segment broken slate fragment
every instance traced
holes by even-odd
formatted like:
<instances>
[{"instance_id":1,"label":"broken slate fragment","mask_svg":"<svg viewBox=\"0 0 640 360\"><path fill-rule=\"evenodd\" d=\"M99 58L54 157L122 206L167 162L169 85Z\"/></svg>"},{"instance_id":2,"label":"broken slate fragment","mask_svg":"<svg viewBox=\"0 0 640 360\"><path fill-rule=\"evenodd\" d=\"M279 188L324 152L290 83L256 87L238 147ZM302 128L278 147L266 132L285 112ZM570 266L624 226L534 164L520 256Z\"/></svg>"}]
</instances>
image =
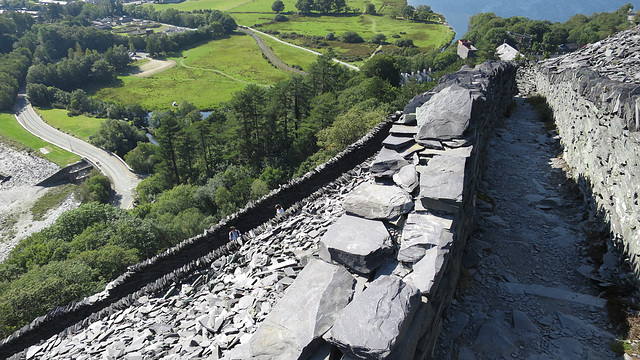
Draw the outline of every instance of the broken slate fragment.
<instances>
[{"instance_id":1,"label":"broken slate fragment","mask_svg":"<svg viewBox=\"0 0 640 360\"><path fill-rule=\"evenodd\" d=\"M424 256L417 262L413 266L413 272L404 278L406 282L411 284L420 290L421 294L428 296L433 294L443 276L446 261L449 250L438 247L434 247L425 251Z\"/></svg>"},{"instance_id":2,"label":"broken slate fragment","mask_svg":"<svg viewBox=\"0 0 640 360\"><path fill-rule=\"evenodd\" d=\"M387 176L391 176L401 169L401 168L410 163L403 155L394 150L388 149L383 147L378 154L372 163L370 172L373 176L380 177Z\"/></svg>"},{"instance_id":3,"label":"broken slate fragment","mask_svg":"<svg viewBox=\"0 0 640 360\"><path fill-rule=\"evenodd\" d=\"M393 220L404 214L410 212L413 208L413 200L410 194L406 191L397 186L390 186L372 183L363 183L354 189L344 200L343 207L347 213L369 219Z\"/></svg>"},{"instance_id":4,"label":"broken slate fragment","mask_svg":"<svg viewBox=\"0 0 640 360\"><path fill-rule=\"evenodd\" d=\"M331 327L338 314L351 300L355 279L345 268L318 260L312 260L299 274L296 280L286 291L283 298L276 305L259 327L249 342L249 346L252 359L299 359L306 358L313 354L323 343L321 336Z\"/></svg>"},{"instance_id":5,"label":"broken slate fragment","mask_svg":"<svg viewBox=\"0 0 640 360\"><path fill-rule=\"evenodd\" d=\"M402 137L393 135L389 135L383 142L383 146L390 149L397 150L410 146L416 142L412 137Z\"/></svg>"},{"instance_id":6,"label":"broken slate fragment","mask_svg":"<svg viewBox=\"0 0 640 360\"><path fill-rule=\"evenodd\" d=\"M443 235L443 231L447 231L451 228L453 220L447 218L442 216L438 216L428 213L423 213L412 212L408 216L402 232L400 249L397 257L399 261L408 262L417 262L423 257L427 249L437 246L445 246L450 236Z\"/></svg>"},{"instance_id":7,"label":"broken slate fragment","mask_svg":"<svg viewBox=\"0 0 640 360\"><path fill-rule=\"evenodd\" d=\"M393 175L393 179L394 183L401 187L401 188L409 193L413 192L419 184L419 177L415 165L411 164L412 165L407 165L401 168L399 172Z\"/></svg>"},{"instance_id":8,"label":"broken slate fragment","mask_svg":"<svg viewBox=\"0 0 640 360\"><path fill-rule=\"evenodd\" d=\"M370 284L368 288L356 296L339 315L332 329L324 337L330 343L335 345L346 355L351 355L359 359L384 359L390 355L400 340L404 337L421 302L419 291L396 276L382 276Z\"/></svg>"},{"instance_id":9,"label":"broken slate fragment","mask_svg":"<svg viewBox=\"0 0 640 360\"><path fill-rule=\"evenodd\" d=\"M333 224L323 236L320 242L319 256L325 261L337 263L343 265L357 273L365 275L370 273L382 264L393 251L393 244L390 235L382 222L348 215L343 215Z\"/></svg>"}]
</instances>

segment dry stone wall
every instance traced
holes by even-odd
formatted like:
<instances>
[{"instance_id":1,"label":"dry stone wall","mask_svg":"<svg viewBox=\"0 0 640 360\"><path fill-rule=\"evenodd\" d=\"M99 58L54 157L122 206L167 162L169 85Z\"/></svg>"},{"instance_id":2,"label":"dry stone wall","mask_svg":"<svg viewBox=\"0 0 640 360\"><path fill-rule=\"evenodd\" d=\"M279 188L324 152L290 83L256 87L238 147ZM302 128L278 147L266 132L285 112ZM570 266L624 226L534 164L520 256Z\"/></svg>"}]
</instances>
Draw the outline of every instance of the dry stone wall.
<instances>
[{"instance_id":1,"label":"dry stone wall","mask_svg":"<svg viewBox=\"0 0 640 360\"><path fill-rule=\"evenodd\" d=\"M640 207L638 203L640 174L640 29L635 27L584 48L567 56L543 62L525 71L523 76L534 85L535 91L546 97L547 101L554 111L554 116L564 149L563 158L573 170L573 175L584 190L586 201L591 205L592 215L601 214L608 223L616 244L626 253L637 277L640 275Z\"/></svg>"},{"instance_id":2,"label":"dry stone wall","mask_svg":"<svg viewBox=\"0 0 640 360\"><path fill-rule=\"evenodd\" d=\"M293 205L281 199L300 195L294 185L266 197L204 234L134 268L100 294L38 320L4 344L14 345L39 330L48 335L54 322L94 302L100 302L129 283L151 278L150 284L72 326L33 345L13 358L92 358L98 355L108 358L313 359L428 359L440 333L442 318L456 287L463 248L473 228L476 181L482 173L484 155L493 123L504 115L515 91L515 67L509 63L491 62L472 69L467 67L444 78L434 91L415 97L394 126L387 121L345 153L298 183L325 181L325 186ZM201 257L184 263L185 253L195 256L188 250L214 243L230 223L248 229L254 220L248 214L270 218L243 237ZM157 279L147 275L172 259L184 265ZM274 217L272 204L283 201L288 211ZM373 159L361 159L376 144L383 147ZM327 185L328 174L339 171L345 173ZM363 163L352 170L343 169L356 161Z\"/></svg>"},{"instance_id":3,"label":"dry stone wall","mask_svg":"<svg viewBox=\"0 0 640 360\"><path fill-rule=\"evenodd\" d=\"M320 239L316 259L303 270L323 266L331 269L313 276L298 276L283 298L250 338L225 355L225 359L329 359L337 350L343 359L425 359L430 357L441 330L443 315L451 300L458 279L463 249L473 228L476 182L481 176L485 151L494 121L504 115L515 91L515 67L507 63L486 63L474 69L466 67L444 79L433 92L417 96L394 125L371 166L371 180L359 184L343 199L342 208L346 211L326 231ZM341 279L331 292L322 285L334 282L338 272ZM308 293L319 285L323 292L312 291L315 297L310 307ZM318 303L327 305L319 311Z\"/></svg>"}]
</instances>

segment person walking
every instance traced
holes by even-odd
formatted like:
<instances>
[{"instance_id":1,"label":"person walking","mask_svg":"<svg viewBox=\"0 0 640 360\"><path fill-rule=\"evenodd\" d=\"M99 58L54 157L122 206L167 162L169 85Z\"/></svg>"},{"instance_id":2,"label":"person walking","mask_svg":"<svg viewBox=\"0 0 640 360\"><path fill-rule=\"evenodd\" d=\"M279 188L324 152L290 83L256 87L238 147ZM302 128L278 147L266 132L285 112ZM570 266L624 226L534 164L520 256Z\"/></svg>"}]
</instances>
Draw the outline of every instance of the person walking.
<instances>
[{"instance_id":1,"label":"person walking","mask_svg":"<svg viewBox=\"0 0 640 360\"><path fill-rule=\"evenodd\" d=\"M230 228L229 237L229 241L233 241L238 240L241 236L241 235L240 231L235 228L235 226L231 226Z\"/></svg>"}]
</instances>

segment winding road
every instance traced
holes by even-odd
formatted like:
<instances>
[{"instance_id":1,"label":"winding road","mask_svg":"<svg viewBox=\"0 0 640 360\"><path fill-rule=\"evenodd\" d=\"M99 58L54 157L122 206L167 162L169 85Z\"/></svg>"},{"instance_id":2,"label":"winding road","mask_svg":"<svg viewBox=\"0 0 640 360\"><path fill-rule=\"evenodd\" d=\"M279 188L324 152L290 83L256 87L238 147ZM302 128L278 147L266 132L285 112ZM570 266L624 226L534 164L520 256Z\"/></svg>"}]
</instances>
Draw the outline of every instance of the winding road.
<instances>
[{"instance_id":1,"label":"winding road","mask_svg":"<svg viewBox=\"0 0 640 360\"><path fill-rule=\"evenodd\" d=\"M125 209L129 209L133 207L134 195L134 191L140 179L127 165L123 160L114 154L94 146L54 128L42 120L27 100L25 92L22 90L18 97L15 108L15 115L17 120L27 131L40 138L57 146L80 156L88 160L94 167L98 169L111 180L114 189L116 194L114 201L114 205Z\"/></svg>"}]
</instances>

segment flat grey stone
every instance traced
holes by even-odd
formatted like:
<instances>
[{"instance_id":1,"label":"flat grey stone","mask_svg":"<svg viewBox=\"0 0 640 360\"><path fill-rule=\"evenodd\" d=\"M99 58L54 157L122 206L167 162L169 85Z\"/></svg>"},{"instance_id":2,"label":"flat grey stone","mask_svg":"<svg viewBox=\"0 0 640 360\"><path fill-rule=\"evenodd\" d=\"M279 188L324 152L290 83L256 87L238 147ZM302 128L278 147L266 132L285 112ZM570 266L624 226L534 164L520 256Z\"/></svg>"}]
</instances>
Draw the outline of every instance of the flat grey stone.
<instances>
[{"instance_id":1,"label":"flat grey stone","mask_svg":"<svg viewBox=\"0 0 640 360\"><path fill-rule=\"evenodd\" d=\"M573 338L564 337L553 340L551 343L550 349L557 357L568 360L580 360L585 359L584 354L584 348L578 340ZM556 349L551 348L551 346L555 347Z\"/></svg>"},{"instance_id":2,"label":"flat grey stone","mask_svg":"<svg viewBox=\"0 0 640 360\"><path fill-rule=\"evenodd\" d=\"M390 186L371 183L363 183L354 189L344 200L343 207L347 213L370 219L375 219L392 220L411 211L414 205L411 195L406 191L397 186Z\"/></svg>"},{"instance_id":3,"label":"flat grey stone","mask_svg":"<svg viewBox=\"0 0 640 360\"><path fill-rule=\"evenodd\" d=\"M428 157L430 158L437 155L449 156L462 157L470 157L473 147L474 146L468 146L466 147L462 147L454 149L432 149L426 148L418 153L421 156Z\"/></svg>"},{"instance_id":4,"label":"flat grey stone","mask_svg":"<svg viewBox=\"0 0 640 360\"><path fill-rule=\"evenodd\" d=\"M416 142L420 145L421 145L429 149L444 150L444 147L440 141L436 140L422 139L417 139L416 137Z\"/></svg>"},{"instance_id":5,"label":"flat grey stone","mask_svg":"<svg viewBox=\"0 0 640 360\"><path fill-rule=\"evenodd\" d=\"M402 137L393 135L389 135L382 143L383 146L389 149L398 150L405 148L414 144L415 140L409 137Z\"/></svg>"},{"instance_id":6,"label":"flat grey stone","mask_svg":"<svg viewBox=\"0 0 640 360\"><path fill-rule=\"evenodd\" d=\"M340 314L331 330L325 337L328 342L339 347L344 354L354 356L361 359L386 359L406 333L420 304L420 295L417 289L394 276L383 276L371 283L368 288L356 296L353 300Z\"/></svg>"},{"instance_id":7,"label":"flat grey stone","mask_svg":"<svg viewBox=\"0 0 640 360\"><path fill-rule=\"evenodd\" d=\"M534 284L529 285L527 284L512 283L506 282L501 285L508 291L515 294L529 294L561 300L570 301L596 307L603 308L606 304L606 299L601 298L585 294L578 293L563 289L550 287Z\"/></svg>"},{"instance_id":8,"label":"flat grey stone","mask_svg":"<svg viewBox=\"0 0 640 360\"><path fill-rule=\"evenodd\" d=\"M413 192L417 188L419 184L419 178L417 170L415 165L411 164L403 167L395 174L393 176L394 183L409 193Z\"/></svg>"},{"instance_id":9,"label":"flat grey stone","mask_svg":"<svg viewBox=\"0 0 640 360\"><path fill-rule=\"evenodd\" d=\"M515 337L507 327L504 321L498 319L494 319L482 325L475 340L472 349L478 354L482 354L481 358L498 359L509 355L516 350L516 346L514 345Z\"/></svg>"},{"instance_id":10,"label":"flat grey stone","mask_svg":"<svg viewBox=\"0 0 640 360\"><path fill-rule=\"evenodd\" d=\"M416 117L419 129L416 140L447 140L461 137L469 126L473 101L469 90L457 85L453 85L442 90L438 93L432 96L430 100L423 105L416 109Z\"/></svg>"},{"instance_id":11,"label":"flat grey stone","mask_svg":"<svg viewBox=\"0 0 640 360\"><path fill-rule=\"evenodd\" d=\"M458 354L457 359L460 360L476 360L475 354L474 354L472 350L465 346L461 346L458 351Z\"/></svg>"},{"instance_id":12,"label":"flat grey stone","mask_svg":"<svg viewBox=\"0 0 640 360\"><path fill-rule=\"evenodd\" d=\"M391 176L402 168L410 163L405 157L396 151L383 147L378 154L372 163L370 171L372 175L378 177L387 176Z\"/></svg>"},{"instance_id":13,"label":"flat grey stone","mask_svg":"<svg viewBox=\"0 0 640 360\"><path fill-rule=\"evenodd\" d=\"M419 152L425 149L426 148L422 145L416 143L409 147L408 148L399 150L398 153L402 157L407 159L411 157L414 153Z\"/></svg>"},{"instance_id":14,"label":"flat grey stone","mask_svg":"<svg viewBox=\"0 0 640 360\"><path fill-rule=\"evenodd\" d=\"M443 237L442 230L449 230L454 220L428 213L411 212L408 216L402 231L401 243L397 258L399 261L408 262L417 262L423 257L427 249L437 246L446 246L443 242L448 240L448 237Z\"/></svg>"},{"instance_id":15,"label":"flat grey stone","mask_svg":"<svg viewBox=\"0 0 640 360\"><path fill-rule=\"evenodd\" d=\"M345 266L358 274L368 274L381 265L390 255L393 251L393 244L390 235L382 222L348 215L343 215L329 228L320 241L319 248L319 257L328 262L334 262Z\"/></svg>"},{"instance_id":16,"label":"flat grey stone","mask_svg":"<svg viewBox=\"0 0 640 360\"><path fill-rule=\"evenodd\" d=\"M455 213L461 205L464 189L466 157L434 156L428 163L424 170L420 172L420 191L419 198L424 208Z\"/></svg>"},{"instance_id":17,"label":"flat grey stone","mask_svg":"<svg viewBox=\"0 0 640 360\"><path fill-rule=\"evenodd\" d=\"M418 127L416 126L410 126L399 124L393 124L389 132L394 135L399 136L407 136L412 137L416 135L418 131Z\"/></svg>"},{"instance_id":18,"label":"flat grey stone","mask_svg":"<svg viewBox=\"0 0 640 360\"><path fill-rule=\"evenodd\" d=\"M313 354L322 343L321 337L332 325L339 312L348 304L352 297L355 280L343 267L334 265L318 260L312 260L298 275L297 279L286 291L283 297L264 320L251 339L249 345L252 359L293 359L306 358Z\"/></svg>"},{"instance_id":19,"label":"flat grey stone","mask_svg":"<svg viewBox=\"0 0 640 360\"><path fill-rule=\"evenodd\" d=\"M541 333L537 327L524 312L517 310L513 310L512 314L513 316L513 321L515 332L520 335L527 337L536 337Z\"/></svg>"},{"instance_id":20,"label":"flat grey stone","mask_svg":"<svg viewBox=\"0 0 640 360\"><path fill-rule=\"evenodd\" d=\"M411 284L420 290L421 294L427 296L431 295L435 284L437 284L443 275L443 270L448 254L448 250L438 247L434 247L425 251L424 256L417 262L413 266L413 272L404 278L406 282Z\"/></svg>"}]
</instances>

